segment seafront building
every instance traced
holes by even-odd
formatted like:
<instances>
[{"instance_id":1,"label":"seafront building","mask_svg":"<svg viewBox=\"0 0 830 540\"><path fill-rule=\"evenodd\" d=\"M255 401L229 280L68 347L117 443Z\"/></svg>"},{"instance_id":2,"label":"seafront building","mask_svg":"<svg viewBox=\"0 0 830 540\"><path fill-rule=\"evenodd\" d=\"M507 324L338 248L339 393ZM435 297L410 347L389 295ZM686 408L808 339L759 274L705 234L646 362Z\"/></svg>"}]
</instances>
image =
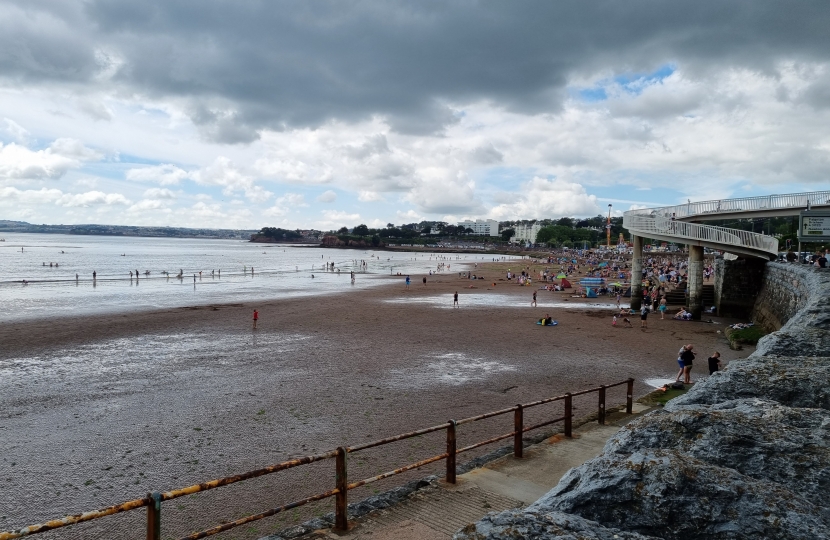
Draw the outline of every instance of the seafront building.
<instances>
[{"instance_id":1,"label":"seafront building","mask_svg":"<svg viewBox=\"0 0 830 540\"><path fill-rule=\"evenodd\" d=\"M499 222L495 220L486 220L478 219L474 221L470 221L470 220L458 222L458 227L462 227L472 229L474 234L480 236L499 236Z\"/></svg>"},{"instance_id":2,"label":"seafront building","mask_svg":"<svg viewBox=\"0 0 830 540\"><path fill-rule=\"evenodd\" d=\"M541 223L535 222L528 224L518 224L513 227L515 233L510 240L511 243L524 242L535 243L538 233L542 227Z\"/></svg>"}]
</instances>

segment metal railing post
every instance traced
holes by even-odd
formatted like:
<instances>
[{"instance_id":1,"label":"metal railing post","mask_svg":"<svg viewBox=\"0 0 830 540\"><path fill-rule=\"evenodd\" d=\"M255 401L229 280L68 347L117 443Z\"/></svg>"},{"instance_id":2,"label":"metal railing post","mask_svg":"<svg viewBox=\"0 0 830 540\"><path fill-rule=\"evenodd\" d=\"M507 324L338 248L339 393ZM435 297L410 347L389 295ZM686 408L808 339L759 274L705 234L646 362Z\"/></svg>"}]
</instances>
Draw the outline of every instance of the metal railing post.
<instances>
[{"instance_id":1,"label":"metal railing post","mask_svg":"<svg viewBox=\"0 0 830 540\"><path fill-rule=\"evenodd\" d=\"M606 386L602 384L599 389L598 410L598 422L601 426L605 424L605 418L606 390Z\"/></svg>"},{"instance_id":2,"label":"metal railing post","mask_svg":"<svg viewBox=\"0 0 830 540\"><path fill-rule=\"evenodd\" d=\"M523 433L523 407L521 404L517 404L514 414L514 457L519 458L523 458L523 443L522 439Z\"/></svg>"},{"instance_id":3,"label":"metal railing post","mask_svg":"<svg viewBox=\"0 0 830 540\"><path fill-rule=\"evenodd\" d=\"M339 491L336 495L335 512L335 529L343 531L348 530L348 484L346 451L344 447L338 447L336 457L336 487Z\"/></svg>"},{"instance_id":4,"label":"metal railing post","mask_svg":"<svg viewBox=\"0 0 830 540\"><path fill-rule=\"evenodd\" d=\"M146 540L161 540L160 512L161 508L161 495L159 492L147 493L147 498L150 502L147 506L147 529Z\"/></svg>"},{"instance_id":5,"label":"metal railing post","mask_svg":"<svg viewBox=\"0 0 830 540\"><path fill-rule=\"evenodd\" d=\"M446 481L449 483L456 484L456 452L457 448L456 437L456 420L450 420L447 427L446 448L447 455L446 466Z\"/></svg>"},{"instance_id":6,"label":"metal railing post","mask_svg":"<svg viewBox=\"0 0 830 540\"><path fill-rule=\"evenodd\" d=\"M566 393L564 403L565 410L564 415L565 416L564 423L564 432L565 436L571 438L572 436L572 418L573 414L572 409L572 393Z\"/></svg>"},{"instance_id":7,"label":"metal railing post","mask_svg":"<svg viewBox=\"0 0 830 540\"><path fill-rule=\"evenodd\" d=\"M633 411L633 393L634 379L630 377L627 382L627 394L626 413L630 415Z\"/></svg>"}]
</instances>

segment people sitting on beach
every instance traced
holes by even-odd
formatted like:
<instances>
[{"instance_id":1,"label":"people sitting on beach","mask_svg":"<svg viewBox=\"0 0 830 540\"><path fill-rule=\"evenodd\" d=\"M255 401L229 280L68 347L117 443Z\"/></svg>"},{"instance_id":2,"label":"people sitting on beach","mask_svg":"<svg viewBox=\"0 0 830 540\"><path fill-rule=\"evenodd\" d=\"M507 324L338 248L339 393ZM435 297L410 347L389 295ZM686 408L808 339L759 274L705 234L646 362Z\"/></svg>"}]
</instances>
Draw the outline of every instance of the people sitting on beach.
<instances>
[{"instance_id":1,"label":"people sitting on beach","mask_svg":"<svg viewBox=\"0 0 830 540\"><path fill-rule=\"evenodd\" d=\"M552 318L549 314L545 314L547 315L539 320L539 321L542 326L547 326L552 325Z\"/></svg>"},{"instance_id":2,"label":"people sitting on beach","mask_svg":"<svg viewBox=\"0 0 830 540\"><path fill-rule=\"evenodd\" d=\"M681 307L677 314L673 317L674 319L681 320L691 320L691 313L687 311L683 308Z\"/></svg>"}]
</instances>

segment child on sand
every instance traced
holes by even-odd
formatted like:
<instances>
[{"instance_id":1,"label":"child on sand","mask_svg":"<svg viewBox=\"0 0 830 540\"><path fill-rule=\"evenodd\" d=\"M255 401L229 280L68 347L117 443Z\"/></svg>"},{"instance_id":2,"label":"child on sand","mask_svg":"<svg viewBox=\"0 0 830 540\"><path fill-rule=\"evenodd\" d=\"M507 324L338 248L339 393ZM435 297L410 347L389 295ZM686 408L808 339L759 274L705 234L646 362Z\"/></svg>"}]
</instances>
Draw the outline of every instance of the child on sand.
<instances>
[{"instance_id":1,"label":"child on sand","mask_svg":"<svg viewBox=\"0 0 830 540\"><path fill-rule=\"evenodd\" d=\"M720 358L720 353L717 351L715 351L712 356L708 358L708 363L710 377L714 372L720 371L722 364Z\"/></svg>"}]
</instances>

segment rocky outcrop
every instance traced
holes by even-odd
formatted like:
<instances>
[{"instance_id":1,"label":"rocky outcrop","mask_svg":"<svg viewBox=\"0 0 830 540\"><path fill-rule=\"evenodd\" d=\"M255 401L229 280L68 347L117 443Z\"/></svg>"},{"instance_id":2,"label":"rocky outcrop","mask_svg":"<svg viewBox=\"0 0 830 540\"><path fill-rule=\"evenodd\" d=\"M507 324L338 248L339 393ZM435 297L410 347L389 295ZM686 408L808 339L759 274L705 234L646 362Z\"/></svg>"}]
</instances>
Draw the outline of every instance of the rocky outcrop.
<instances>
[{"instance_id":1,"label":"rocky outcrop","mask_svg":"<svg viewBox=\"0 0 830 540\"><path fill-rule=\"evenodd\" d=\"M760 340L755 353L746 360L731 362L728 369L698 383L688 393L669 402L665 408L631 422L611 439L600 456L568 472L554 489L524 511L512 511L490 516L456 533L456 540L526 538L606 538L609 530L623 539L626 533L666 539L830 539L830 349L830 272L790 265L777 264L758 303L776 301L783 305L772 307L756 306L756 312L776 313L782 328ZM789 279L790 293L774 292ZM562 527L560 523L578 523L578 529ZM794 304L798 310L786 315ZM785 303L786 293L793 297Z\"/></svg>"},{"instance_id":2,"label":"rocky outcrop","mask_svg":"<svg viewBox=\"0 0 830 540\"><path fill-rule=\"evenodd\" d=\"M535 512L529 509L524 511L509 510L498 514L490 514L474 525L469 525L459 533L463 538L479 540L494 539L508 539L545 538L567 540L649 540L653 538L638 534L605 527L596 522L590 521L575 515L556 512Z\"/></svg>"}]
</instances>

